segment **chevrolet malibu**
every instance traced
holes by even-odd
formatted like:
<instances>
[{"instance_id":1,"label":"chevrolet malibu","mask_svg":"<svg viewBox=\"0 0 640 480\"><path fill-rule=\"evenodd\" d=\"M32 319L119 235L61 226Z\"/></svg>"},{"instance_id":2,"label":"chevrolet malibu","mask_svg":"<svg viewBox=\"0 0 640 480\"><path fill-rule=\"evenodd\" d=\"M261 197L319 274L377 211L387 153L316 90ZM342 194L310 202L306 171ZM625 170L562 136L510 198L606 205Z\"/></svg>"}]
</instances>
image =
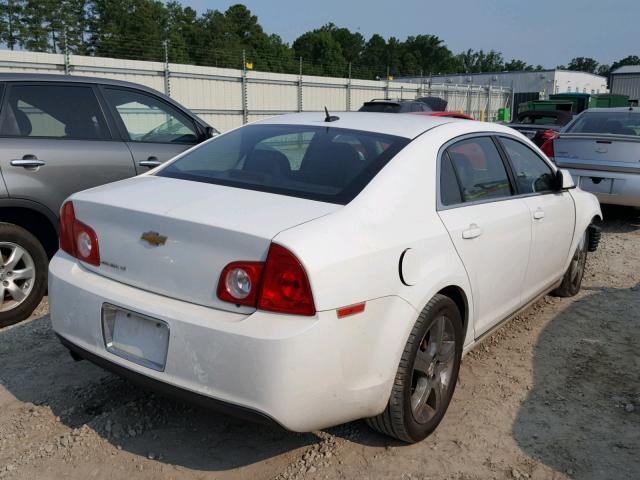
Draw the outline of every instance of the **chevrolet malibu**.
<instances>
[{"instance_id":1,"label":"chevrolet malibu","mask_svg":"<svg viewBox=\"0 0 640 480\"><path fill-rule=\"evenodd\" d=\"M172 161L141 176L74 194L61 208L60 249L50 264L49 287L51 318L56 334L76 359L84 358L142 384L247 417L271 420L293 431L310 431L365 417L374 429L407 442L423 440L441 421L453 395L462 355L495 328L547 292L570 297L580 289L587 253L598 245L600 210L595 196L575 188L569 174L556 168L529 140L506 126L450 118L353 112L333 116L310 113L281 116L244 126L194 147Z\"/></svg>"}]
</instances>

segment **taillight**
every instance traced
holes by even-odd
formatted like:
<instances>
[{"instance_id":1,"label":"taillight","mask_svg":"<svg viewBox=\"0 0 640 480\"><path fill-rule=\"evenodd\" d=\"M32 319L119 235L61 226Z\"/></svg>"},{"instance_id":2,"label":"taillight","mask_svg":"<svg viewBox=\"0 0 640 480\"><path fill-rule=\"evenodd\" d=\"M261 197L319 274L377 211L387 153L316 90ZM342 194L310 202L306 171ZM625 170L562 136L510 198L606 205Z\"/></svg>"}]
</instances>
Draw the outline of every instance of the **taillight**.
<instances>
[{"instance_id":1,"label":"taillight","mask_svg":"<svg viewBox=\"0 0 640 480\"><path fill-rule=\"evenodd\" d=\"M60 248L71 255L87 263L98 266L100 265L100 258L98 241L96 233L92 228L76 219L74 208L72 202L67 202L61 207L60 220Z\"/></svg>"},{"instance_id":2,"label":"taillight","mask_svg":"<svg viewBox=\"0 0 640 480\"><path fill-rule=\"evenodd\" d=\"M546 141L547 140L555 138L559 133L557 131L549 129L550 130L547 130L543 131L542 135L542 139Z\"/></svg>"},{"instance_id":3,"label":"taillight","mask_svg":"<svg viewBox=\"0 0 640 480\"><path fill-rule=\"evenodd\" d=\"M298 259L287 249L277 244L272 243L267 256L258 303L258 309L286 313L311 316L315 314L315 309L310 286L306 273Z\"/></svg>"},{"instance_id":4,"label":"taillight","mask_svg":"<svg viewBox=\"0 0 640 480\"><path fill-rule=\"evenodd\" d=\"M219 298L225 301L243 305L255 306L257 302L257 298L261 275L264 265L262 262L233 262L226 266L223 270L219 280L217 293Z\"/></svg>"},{"instance_id":5,"label":"taillight","mask_svg":"<svg viewBox=\"0 0 640 480\"><path fill-rule=\"evenodd\" d=\"M222 300L240 305L246 305L253 306L259 309L281 313L312 316L316 313L310 286L305 270L293 253L278 244L272 243L268 252L266 262L232 262L224 268L220 277L217 290L218 297Z\"/></svg>"},{"instance_id":6,"label":"taillight","mask_svg":"<svg viewBox=\"0 0 640 480\"><path fill-rule=\"evenodd\" d=\"M554 156L554 148L553 141L554 143L554 138L550 138L544 142L541 147L540 147L543 153L548 157L553 160Z\"/></svg>"}]
</instances>

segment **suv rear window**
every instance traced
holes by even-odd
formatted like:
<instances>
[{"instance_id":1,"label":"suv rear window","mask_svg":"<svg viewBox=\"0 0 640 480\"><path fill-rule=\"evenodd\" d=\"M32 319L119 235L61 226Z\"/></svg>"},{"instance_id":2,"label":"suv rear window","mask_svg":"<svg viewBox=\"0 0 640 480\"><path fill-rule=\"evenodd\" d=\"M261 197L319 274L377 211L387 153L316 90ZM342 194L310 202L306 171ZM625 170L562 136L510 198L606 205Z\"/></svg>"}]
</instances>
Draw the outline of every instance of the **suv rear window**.
<instances>
[{"instance_id":1,"label":"suv rear window","mask_svg":"<svg viewBox=\"0 0 640 480\"><path fill-rule=\"evenodd\" d=\"M386 164L392 158L411 141L407 138L341 128L294 125L250 125L220 136L195 149L158 172L157 176L168 177L261 191L333 203L346 204L352 200Z\"/></svg>"},{"instance_id":2,"label":"suv rear window","mask_svg":"<svg viewBox=\"0 0 640 480\"><path fill-rule=\"evenodd\" d=\"M358 111L364 112L387 113L399 113L403 111L402 105L398 103L388 102L366 102Z\"/></svg>"}]
</instances>

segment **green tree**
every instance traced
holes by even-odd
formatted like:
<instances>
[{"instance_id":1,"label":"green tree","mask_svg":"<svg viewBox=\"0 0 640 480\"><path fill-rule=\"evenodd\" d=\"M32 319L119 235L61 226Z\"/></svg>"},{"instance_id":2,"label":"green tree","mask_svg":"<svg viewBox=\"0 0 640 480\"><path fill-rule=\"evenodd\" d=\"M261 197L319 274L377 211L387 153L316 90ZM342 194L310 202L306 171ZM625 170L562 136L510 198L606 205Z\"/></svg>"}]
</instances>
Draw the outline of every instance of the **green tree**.
<instances>
[{"instance_id":1,"label":"green tree","mask_svg":"<svg viewBox=\"0 0 640 480\"><path fill-rule=\"evenodd\" d=\"M568 70L588 72L589 73L596 73L598 69L599 63L595 59L588 57L576 57L571 60L567 67Z\"/></svg>"},{"instance_id":2,"label":"green tree","mask_svg":"<svg viewBox=\"0 0 640 480\"><path fill-rule=\"evenodd\" d=\"M9 50L13 50L19 43L21 31L20 30L20 24L23 6L21 1L17 0L7 0L4 2L0 3L0 44L5 44Z\"/></svg>"},{"instance_id":3,"label":"green tree","mask_svg":"<svg viewBox=\"0 0 640 480\"><path fill-rule=\"evenodd\" d=\"M337 42L329 31L319 29L304 34L297 38L293 44L293 49L295 53L296 57L302 57L303 59L312 63L314 72L321 74L330 74L340 72L344 73L348 62L347 62L342 53L341 45Z\"/></svg>"}]
</instances>

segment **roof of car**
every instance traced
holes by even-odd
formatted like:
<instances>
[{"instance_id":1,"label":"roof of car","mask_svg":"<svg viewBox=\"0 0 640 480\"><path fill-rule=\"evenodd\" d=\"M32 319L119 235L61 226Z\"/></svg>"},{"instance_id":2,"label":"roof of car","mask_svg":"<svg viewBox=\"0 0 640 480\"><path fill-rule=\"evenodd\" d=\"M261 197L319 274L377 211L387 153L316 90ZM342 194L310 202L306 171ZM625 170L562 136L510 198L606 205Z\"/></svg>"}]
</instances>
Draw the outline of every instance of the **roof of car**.
<instances>
[{"instance_id":1,"label":"roof of car","mask_svg":"<svg viewBox=\"0 0 640 480\"><path fill-rule=\"evenodd\" d=\"M140 84L124 81L105 78L56 74L13 73L0 73L0 82L36 82L40 81L53 82L78 83L93 83L107 85L132 87L137 89L146 90L155 94L161 93L154 89Z\"/></svg>"},{"instance_id":2,"label":"roof of car","mask_svg":"<svg viewBox=\"0 0 640 480\"><path fill-rule=\"evenodd\" d=\"M329 111L330 115L340 117L334 122L325 122L325 112L310 112L280 115L256 122L260 124L290 124L340 128L367 131L403 137L412 139L428 130L444 124L456 122L470 122L472 121L453 118L422 115L413 115L366 112L339 112Z\"/></svg>"}]
</instances>

